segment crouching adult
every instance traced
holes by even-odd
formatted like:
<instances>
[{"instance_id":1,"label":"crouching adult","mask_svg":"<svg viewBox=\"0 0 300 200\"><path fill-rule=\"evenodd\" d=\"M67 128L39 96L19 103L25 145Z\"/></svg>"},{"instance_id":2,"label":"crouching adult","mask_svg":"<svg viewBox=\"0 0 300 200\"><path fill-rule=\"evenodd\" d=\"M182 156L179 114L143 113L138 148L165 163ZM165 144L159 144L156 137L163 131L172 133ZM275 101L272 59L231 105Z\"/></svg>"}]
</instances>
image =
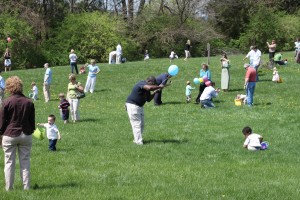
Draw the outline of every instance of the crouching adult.
<instances>
[{"instance_id":1,"label":"crouching adult","mask_svg":"<svg viewBox=\"0 0 300 200\"><path fill-rule=\"evenodd\" d=\"M203 108L211 108L215 107L215 106L212 101L213 96L214 98L217 97L220 90L219 88L215 89L214 88L214 83L210 81L208 81L206 82L205 83L206 86L203 92L200 97L200 101L202 109Z\"/></svg>"}]
</instances>

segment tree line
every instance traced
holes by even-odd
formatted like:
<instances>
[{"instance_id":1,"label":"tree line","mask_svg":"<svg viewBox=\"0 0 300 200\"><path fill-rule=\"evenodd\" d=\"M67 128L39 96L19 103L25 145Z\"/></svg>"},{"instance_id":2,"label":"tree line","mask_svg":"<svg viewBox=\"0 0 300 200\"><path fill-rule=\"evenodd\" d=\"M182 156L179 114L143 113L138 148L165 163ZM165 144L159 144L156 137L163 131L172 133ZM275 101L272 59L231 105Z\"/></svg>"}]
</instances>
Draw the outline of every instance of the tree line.
<instances>
[{"instance_id":1,"label":"tree line","mask_svg":"<svg viewBox=\"0 0 300 200\"><path fill-rule=\"evenodd\" d=\"M217 54L223 51L228 52L240 52L247 51L250 45L256 44L262 51L267 50L265 42L275 39L278 45L278 49L284 51L293 50L293 43L296 37L300 37L300 1L295 0L155 0L51 0L0 0L0 53L4 53L6 47L10 48L12 54L13 68L26 68L41 67L44 62L48 62L52 65L68 65L68 54L71 49L75 49L80 63L84 63L93 58L100 62L107 62L109 52L115 49L117 43L121 42L125 58L130 61L139 60L143 57L143 52L147 49L153 58L167 57L172 48L179 54L183 54L184 44L189 38L192 43L192 56L205 56L207 43L210 43L212 53ZM12 39L8 44L7 40L8 36Z\"/></svg>"}]
</instances>

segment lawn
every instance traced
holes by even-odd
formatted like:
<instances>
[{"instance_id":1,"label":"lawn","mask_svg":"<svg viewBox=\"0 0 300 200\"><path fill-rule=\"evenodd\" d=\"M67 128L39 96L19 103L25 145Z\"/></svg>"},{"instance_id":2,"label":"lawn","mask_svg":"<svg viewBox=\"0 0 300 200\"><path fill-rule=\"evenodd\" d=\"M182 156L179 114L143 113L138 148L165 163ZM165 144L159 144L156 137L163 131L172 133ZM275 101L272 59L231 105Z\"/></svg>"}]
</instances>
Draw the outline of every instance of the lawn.
<instances>
[{"instance_id":1,"label":"lawn","mask_svg":"<svg viewBox=\"0 0 300 200\"><path fill-rule=\"evenodd\" d=\"M5 192L3 170L1 170L0 199L74 199L120 199L124 200L157 199L279 199L298 199L300 194L299 187L300 174L299 169L300 158L298 150L299 146L299 86L300 65L294 64L292 51L283 55L289 59L288 67L278 67L279 74L283 79L283 84L272 83L272 71L265 68L260 69L260 80L257 84L252 108L234 105L235 95L245 93L243 88L244 80L243 55L228 55L231 62L231 78L230 91L219 95L215 100L216 109L201 109L199 105L185 102L185 84L187 80L193 81L198 76L201 63L207 62L207 58L191 58L186 62L181 59L175 60L171 63L179 66L179 74L172 78L172 85L164 89L162 98L164 105L157 107L151 102L144 105L145 117L144 146L134 145L131 127L124 107L125 101L135 83L146 78L150 75L158 75L167 71L170 64L168 59L152 59L147 62L129 62L119 65L98 64L102 71L98 74L95 93L87 95L80 103L80 111L81 121L75 124L71 123L65 125L59 117L58 94L67 90L69 66L53 66L53 83L51 87L51 101L44 104L42 86L44 69L37 69L14 71L2 74L5 79L12 75L17 75L24 81L24 94L29 95L31 81L35 81L39 89L39 100L35 102L37 123L46 123L48 114L55 114L57 118L56 123L61 132L62 138L57 145L58 152L53 153L47 151L48 141L33 139L31 162L31 191L23 192L18 170L16 172L15 189L11 192ZM250 152L242 148L244 139L241 131L244 126L251 126L254 132L261 134L270 145L268 151ZM210 58L210 67L213 82L220 88L220 70L219 56ZM83 84L86 80L86 75L78 75L77 79ZM3 152L1 152L0 166L4 165ZM197 95L197 89L192 92L193 100ZM263 60L267 61L267 55L263 55Z\"/></svg>"}]
</instances>

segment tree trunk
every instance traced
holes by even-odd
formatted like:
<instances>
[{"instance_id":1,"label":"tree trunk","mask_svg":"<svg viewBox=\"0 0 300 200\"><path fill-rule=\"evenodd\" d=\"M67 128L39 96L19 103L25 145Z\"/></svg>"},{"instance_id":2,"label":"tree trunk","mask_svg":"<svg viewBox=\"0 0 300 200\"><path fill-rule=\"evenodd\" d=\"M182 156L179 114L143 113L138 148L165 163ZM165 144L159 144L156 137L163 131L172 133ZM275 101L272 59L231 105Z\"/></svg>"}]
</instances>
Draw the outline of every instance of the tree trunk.
<instances>
[{"instance_id":1,"label":"tree trunk","mask_svg":"<svg viewBox=\"0 0 300 200\"><path fill-rule=\"evenodd\" d=\"M126 0L121 0L122 7L122 11L123 19L127 21L128 17L127 19L127 9Z\"/></svg>"},{"instance_id":2,"label":"tree trunk","mask_svg":"<svg viewBox=\"0 0 300 200\"><path fill-rule=\"evenodd\" d=\"M128 0L128 21L131 22L133 21L133 17L134 5L134 1L132 0Z\"/></svg>"},{"instance_id":3,"label":"tree trunk","mask_svg":"<svg viewBox=\"0 0 300 200\"><path fill-rule=\"evenodd\" d=\"M138 10L137 15L141 14L141 13L143 10L145 4L145 0L140 0L140 2Z\"/></svg>"}]
</instances>

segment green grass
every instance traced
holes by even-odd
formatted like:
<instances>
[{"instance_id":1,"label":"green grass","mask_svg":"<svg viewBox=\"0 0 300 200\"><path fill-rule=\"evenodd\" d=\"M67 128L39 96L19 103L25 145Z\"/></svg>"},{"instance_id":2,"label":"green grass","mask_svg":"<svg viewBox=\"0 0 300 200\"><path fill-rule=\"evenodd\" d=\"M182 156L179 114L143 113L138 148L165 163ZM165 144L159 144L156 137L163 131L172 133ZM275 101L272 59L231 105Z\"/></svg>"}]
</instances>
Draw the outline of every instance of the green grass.
<instances>
[{"instance_id":1,"label":"green grass","mask_svg":"<svg viewBox=\"0 0 300 200\"><path fill-rule=\"evenodd\" d=\"M54 113L57 117L56 123L62 134L62 140L58 142L56 154L47 151L48 140L39 141L34 139L31 158L32 188L37 187L27 192L22 191L18 170L16 174L15 190L11 192L4 192L4 181L0 182L1 199L120 199L124 200L141 199L278 199L298 199L300 194L299 189L299 165L300 159L298 150L299 144L298 124L300 107L299 100L299 65L294 64L292 57L294 52L286 53L289 63L288 67L278 67L284 82L280 84L271 83L272 70L260 69L260 81L257 85L254 97L255 106L251 108L233 105L236 94L244 93L243 86L245 72L242 59L244 55L229 56L232 66L230 92L221 94L215 99L216 109L200 109L199 105L185 103L185 82L199 76L200 63L207 62L206 58L191 58L187 63L180 59L172 62L180 67L179 75L172 78L173 85L163 90L163 106L155 107L152 102L145 105L145 119L146 123L144 135L145 145L141 146L134 145L131 127L124 107L125 101L135 83L151 75L157 75L166 71L170 63L168 59L155 59L148 62L130 62L120 65L99 64L101 71L97 78L96 90L94 94L88 94L80 103L80 114L82 120L78 123L65 125L59 117L58 102L58 94L67 90L69 66L52 67L54 83L51 87L51 101L46 105L43 100L42 85L44 69L13 71L1 74L6 78L11 75L19 75L25 84L24 94L29 94L31 81L36 81L39 89L39 100L35 102L37 123L47 122L47 115ZM247 125L251 126L254 132L260 133L270 145L269 150L253 153L242 148L244 138L240 130ZM212 57L210 65L213 80L219 87L221 70L218 57ZM78 80L85 83L87 75L79 75ZM4 180L3 170L0 170L0 177ZM195 89L192 94L194 100L197 94ZM3 152L0 163L3 167ZM266 54L263 60L267 60Z\"/></svg>"}]
</instances>

